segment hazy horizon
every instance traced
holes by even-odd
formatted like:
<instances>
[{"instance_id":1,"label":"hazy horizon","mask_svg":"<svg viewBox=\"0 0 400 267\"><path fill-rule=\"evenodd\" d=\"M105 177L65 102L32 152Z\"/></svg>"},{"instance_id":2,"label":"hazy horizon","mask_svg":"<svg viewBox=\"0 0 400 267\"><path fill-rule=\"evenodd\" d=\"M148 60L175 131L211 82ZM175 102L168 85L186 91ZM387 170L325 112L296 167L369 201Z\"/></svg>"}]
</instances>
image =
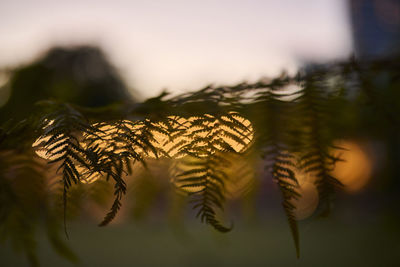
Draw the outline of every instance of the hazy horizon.
<instances>
[{"instance_id":1,"label":"hazy horizon","mask_svg":"<svg viewBox=\"0 0 400 267\"><path fill-rule=\"evenodd\" d=\"M293 73L301 63L309 61L326 61L349 56L352 50L352 43L346 1L313 0L297 4L293 1L225 1L128 1L58 1L42 0L38 1L2 0L0 6L0 66L12 67L29 63L36 59L52 46L62 46L83 44L97 45L104 50L111 62L115 65L130 88L134 88L144 97L151 97L166 89L175 93L197 89L210 83L223 84L231 84L247 80L254 81L263 76L274 76L285 70Z\"/></svg>"}]
</instances>

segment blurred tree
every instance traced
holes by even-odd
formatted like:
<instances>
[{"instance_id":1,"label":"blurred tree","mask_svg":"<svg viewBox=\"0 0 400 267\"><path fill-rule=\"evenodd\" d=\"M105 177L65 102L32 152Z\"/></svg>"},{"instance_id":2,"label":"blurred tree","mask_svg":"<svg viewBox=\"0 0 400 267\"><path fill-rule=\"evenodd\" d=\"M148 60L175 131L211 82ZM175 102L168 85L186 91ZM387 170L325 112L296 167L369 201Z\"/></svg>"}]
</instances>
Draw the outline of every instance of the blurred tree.
<instances>
[{"instance_id":1,"label":"blurred tree","mask_svg":"<svg viewBox=\"0 0 400 267\"><path fill-rule=\"evenodd\" d=\"M41 59L29 65L17 69L12 73L12 77L8 85L11 91L9 100L0 110L0 121L4 121L10 118L19 119L24 118L32 112L35 103L41 100L50 99L76 104L85 107L100 107L118 103L128 104L135 101L129 92L115 69L107 60L103 53L99 48L91 46L79 46L71 48L57 47L52 49Z\"/></svg>"}]
</instances>

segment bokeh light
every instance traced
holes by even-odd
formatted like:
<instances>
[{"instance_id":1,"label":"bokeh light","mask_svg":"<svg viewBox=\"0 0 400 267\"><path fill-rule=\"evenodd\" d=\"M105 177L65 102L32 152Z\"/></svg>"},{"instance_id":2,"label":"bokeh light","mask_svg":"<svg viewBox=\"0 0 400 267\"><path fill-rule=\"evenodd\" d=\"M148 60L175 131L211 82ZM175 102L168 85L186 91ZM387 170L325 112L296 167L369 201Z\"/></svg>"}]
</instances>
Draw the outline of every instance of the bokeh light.
<instances>
[{"instance_id":1,"label":"bokeh light","mask_svg":"<svg viewBox=\"0 0 400 267\"><path fill-rule=\"evenodd\" d=\"M221 164L218 168L218 173L225 173L226 175L225 179L223 179L225 194L226 197L230 199L237 199L244 196L247 193L253 188L255 181L255 176L254 169L249 160L240 154L230 153L223 153L223 157L228 160L230 164ZM172 183L183 192L190 193L200 192L205 186L193 186L193 182L184 180L185 178L189 178L194 176L199 177L207 175L207 170L197 172L194 174L182 175L183 172L189 171L199 167L197 166L204 166L202 165L204 159L187 156L183 158L175 161L174 162L170 169L170 174ZM207 177L208 180L213 178Z\"/></svg>"},{"instance_id":2,"label":"bokeh light","mask_svg":"<svg viewBox=\"0 0 400 267\"><path fill-rule=\"evenodd\" d=\"M188 119L177 116L169 116L166 122L135 121L124 120L118 123L111 124L107 123L98 123L91 125L99 130L95 133L84 133L79 143L83 149L92 148L103 150L107 152L120 153L130 150L145 158L154 158L167 157L177 159L186 157L180 150L194 140L200 140L194 143L197 148L203 148L212 153L223 151L225 148L218 143L211 148L207 142L201 140L209 136L213 136L212 139L219 139L226 143L235 151L239 153L245 151L252 141L254 136L253 129L251 122L238 114L231 111L228 116L222 116L218 119L210 115L206 114L202 117L189 117ZM46 144L53 136L40 136L32 145L37 155L42 158L50 161L58 158L63 155L59 154L68 144L60 144L66 140L62 139L52 144ZM128 144L118 134L128 134L133 133L132 137L142 135L147 138L155 150L143 150L138 139L136 144ZM77 162L76 167L81 176L81 183L92 183L101 177L101 174L89 170ZM45 129L55 122L51 121L43 128ZM59 145L60 146L54 151L50 150ZM232 194L236 191L231 187Z\"/></svg>"},{"instance_id":3,"label":"bokeh light","mask_svg":"<svg viewBox=\"0 0 400 267\"><path fill-rule=\"evenodd\" d=\"M342 148L335 150L335 154L339 155L342 161L337 162L333 171L332 172L333 176L339 180L344 186L344 188L347 192L352 193L358 192L366 186L371 177L372 171L373 163L371 159L361 146L355 142L351 141L346 141L342 140L335 143L335 146Z\"/></svg>"},{"instance_id":4,"label":"bokeh light","mask_svg":"<svg viewBox=\"0 0 400 267\"><path fill-rule=\"evenodd\" d=\"M298 182L298 186L296 191L301 195L296 199L292 199L291 202L295 207L294 213L297 220L302 220L307 218L313 214L317 207L319 202L319 197L317 189L314 183L315 179L312 173L306 173L298 169L294 169L295 175Z\"/></svg>"}]
</instances>

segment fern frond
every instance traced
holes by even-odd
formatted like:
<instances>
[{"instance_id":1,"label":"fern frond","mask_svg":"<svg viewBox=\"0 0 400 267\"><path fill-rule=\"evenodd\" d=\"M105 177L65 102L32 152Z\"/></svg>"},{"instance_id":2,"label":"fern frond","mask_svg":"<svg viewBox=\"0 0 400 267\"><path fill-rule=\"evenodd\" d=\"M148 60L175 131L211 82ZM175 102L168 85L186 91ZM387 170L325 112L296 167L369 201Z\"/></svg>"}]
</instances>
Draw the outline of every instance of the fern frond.
<instances>
[{"instance_id":1,"label":"fern frond","mask_svg":"<svg viewBox=\"0 0 400 267\"><path fill-rule=\"evenodd\" d=\"M93 133L97 130L91 126L81 114L68 105L60 105L55 111L47 116L47 118L43 119L43 133L38 140L44 140L38 145L37 149L45 151L43 157L50 159L49 164L59 164L57 171L61 170L62 174L64 213L64 221L65 233L68 237L66 226L66 221L67 199L68 190L72 185L80 182L81 175L78 169L78 165L88 167L84 148L81 145L79 141L80 136L84 133Z\"/></svg>"},{"instance_id":2,"label":"fern frond","mask_svg":"<svg viewBox=\"0 0 400 267\"><path fill-rule=\"evenodd\" d=\"M181 189L188 192L193 199L194 204L193 208L198 210L197 217L200 217L201 221L211 225L217 230L221 232L226 232L232 229L222 225L216 218L216 213L215 208L223 209L223 204L225 201L226 191L225 184L229 179L226 172L231 163L226 156L228 152L232 153L236 153L243 150L248 147L253 137L253 130L250 123L242 117L235 113L224 113L218 116L214 116L207 114L190 118L185 141L178 153L187 157L178 163L179 167L174 179L175 184ZM238 144L242 147L237 148Z\"/></svg>"},{"instance_id":3,"label":"fern frond","mask_svg":"<svg viewBox=\"0 0 400 267\"><path fill-rule=\"evenodd\" d=\"M31 266L39 266L36 250L36 240L35 236L36 226L40 218L43 205L45 203L44 176L45 172L43 166L36 161L30 154L22 153L15 151L0 151L0 242L10 241L17 250L25 254Z\"/></svg>"},{"instance_id":4,"label":"fern frond","mask_svg":"<svg viewBox=\"0 0 400 267\"><path fill-rule=\"evenodd\" d=\"M305 129L302 154L299 160L299 167L306 172L311 173L315 178L315 182L319 195L320 203L323 207L322 214L325 215L330 212L332 199L335 189L343 185L339 181L329 173L338 159L329 154L329 149L331 142L327 133L327 125L326 121L330 115L327 110L327 105L326 92L324 89L324 81L323 73L318 75L318 73L311 77L307 76L304 80L300 94L297 99L299 112L302 116L301 120Z\"/></svg>"},{"instance_id":5,"label":"fern frond","mask_svg":"<svg viewBox=\"0 0 400 267\"><path fill-rule=\"evenodd\" d=\"M298 182L294 170L293 148L289 145L291 140L297 138L290 134L293 126L290 116L293 109L289 102L281 101L282 94L278 94L274 91L280 89L275 87L277 84L282 86L282 83L275 82L269 87L259 92L257 97L256 108L259 112L263 112L258 121L256 127L261 129L261 135L258 140L259 146L263 148L263 152L262 156L266 162L266 168L280 189L283 199L282 204L290 229L298 258L300 254L299 249L299 235L297 222L295 214L295 208L294 201L300 197L298 190Z\"/></svg>"},{"instance_id":6,"label":"fern frond","mask_svg":"<svg viewBox=\"0 0 400 267\"><path fill-rule=\"evenodd\" d=\"M225 200L225 183L226 177L224 173L219 171L219 167L226 165L228 162L224 160L222 156L216 155L210 155L207 157L197 158L191 157L187 157L180 161L175 168L176 174L174 182L176 186L182 190L188 192L192 199L193 208L198 210L196 217L199 217L201 221L214 227L218 231L223 232L227 232L231 230L231 227L224 227L216 218L216 213L215 208L223 209L223 203Z\"/></svg>"},{"instance_id":7,"label":"fern frond","mask_svg":"<svg viewBox=\"0 0 400 267\"><path fill-rule=\"evenodd\" d=\"M124 192L119 188L121 188L120 186L117 190L116 188L115 194L117 195L110 210L99 225L100 226L105 226L109 224L115 217L121 206L122 205L121 202L122 195Z\"/></svg>"}]
</instances>

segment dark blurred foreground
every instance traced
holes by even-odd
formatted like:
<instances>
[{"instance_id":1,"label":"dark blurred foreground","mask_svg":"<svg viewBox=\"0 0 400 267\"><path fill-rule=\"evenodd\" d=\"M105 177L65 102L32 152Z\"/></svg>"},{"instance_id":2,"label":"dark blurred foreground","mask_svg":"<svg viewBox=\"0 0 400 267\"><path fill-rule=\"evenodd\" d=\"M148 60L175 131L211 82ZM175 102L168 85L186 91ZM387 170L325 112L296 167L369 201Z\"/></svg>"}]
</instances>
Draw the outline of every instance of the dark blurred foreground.
<instances>
[{"instance_id":1,"label":"dark blurred foreground","mask_svg":"<svg viewBox=\"0 0 400 267\"><path fill-rule=\"evenodd\" d=\"M286 220L281 216L268 218L252 223L241 223L236 221L235 229L228 235L223 235L213 232L208 228L195 222L187 222L187 235L177 234L164 223L118 225L105 228L98 228L94 224L82 223L71 223L69 227L70 236L69 245L74 248L80 260L78 266L264 266L399 266L400 260L398 256L400 252L400 231L397 224L381 217L362 216L350 209L340 218L334 217L326 220L307 221L300 224L301 244L301 259L296 259ZM77 266L59 257L53 250L43 235L38 232L39 256L42 266ZM2 266L27 266L29 262L23 257L18 257L8 245L0 250L0 254ZM338 205L339 210L346 209Z\"/></svg>"}]
</instances>

